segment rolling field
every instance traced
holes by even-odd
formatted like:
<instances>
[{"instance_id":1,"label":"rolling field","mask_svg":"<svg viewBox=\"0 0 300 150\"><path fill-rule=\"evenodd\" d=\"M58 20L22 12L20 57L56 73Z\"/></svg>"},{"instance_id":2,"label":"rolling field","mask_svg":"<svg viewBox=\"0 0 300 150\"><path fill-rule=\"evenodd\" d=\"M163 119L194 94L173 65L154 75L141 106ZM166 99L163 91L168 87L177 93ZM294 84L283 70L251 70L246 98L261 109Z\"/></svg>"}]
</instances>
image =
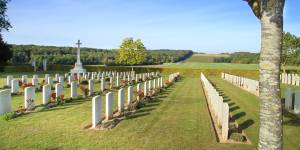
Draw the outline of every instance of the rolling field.
<instances>
[{"instance_id":1,"label":"rolling field","mask_svg":"<svg viewBox=\"0 0 300 150\"><path fill-rule=\"evenodd\" d=\"M214 63L213 60L214 58L221 57L228 57L228 55L208 54L194 54L192 57L182 62L177 63L167 64L159 66L158 67L166 68L170 68L189 69L216 69L229 70L227 69L234 70L258 70L258 64L245 64L225 63ZM300 70L300 66L286 66L286 70L295 70L299 71Z\"/></svg>"}]
</instances>

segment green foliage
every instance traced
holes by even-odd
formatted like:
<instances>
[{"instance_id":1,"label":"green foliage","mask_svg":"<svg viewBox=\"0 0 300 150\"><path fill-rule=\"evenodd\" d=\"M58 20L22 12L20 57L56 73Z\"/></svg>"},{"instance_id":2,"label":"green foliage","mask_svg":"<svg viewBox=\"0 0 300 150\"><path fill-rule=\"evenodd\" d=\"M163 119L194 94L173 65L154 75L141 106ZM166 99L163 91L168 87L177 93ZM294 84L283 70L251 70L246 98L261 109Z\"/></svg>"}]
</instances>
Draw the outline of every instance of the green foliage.
<instances>
[{"instance_id":1,"label":"green foliage","mask_svg":"<svg viewBox=\"0 0 300 150\"><path fill-rule=\"evenodd\" d=\"M7 121L13 119L17 117L17 116L16 112L8 112L10 113L6 113L2 115L2 118Z\"/></svg>"},{"instance_id":2,"label":"green foliage","mask_svg":"<svg viewBox=\"0 0 300 150\"><path fill-rule=\"evenodd\" d=\"M146 49L141 40L139 39L138 38L135 42L133 38L125 38L119 49L117 54L117 58L116 62L119 64L124 65L133 65L142 64L145 62L147 53L146 54Z\"/></svg>"},{"instance_id":3,"label":"green foliage","mask_svg":"<svg viewBox=\"0 0 300 150\"><path fill-rule=\"evenodd\" d=\"M229 57L223 57L215 58L215 60L214 61L218 63L230 63L247 64L257 64L259 61L259 53L242 52L237 52L230 54Z\"/></svg>"},{"instance_id":4,"label":"green foliage","mask_svg":"<svg viewBox=\"0 0 300 150\"><path fill-rule=\"evenodd\" d=\"M12 56L12 50L11 52L10 47L7 43L3 41L2 34L3 31L8 31L10 27L11 29L11 24L9 22L6 14L7 8L7 4L9 0L0 0L0 64L6 63Z\"/></svg>"},{"instance_id":5,"label":"green foliage","mask_svg":"<svg viewBox=\"0 0 300 150\"><path fill-rule=\"evenodd\" d=\"M80 81L80 84L87 85L88 85L88 80L84 80Z\"/></svg>"},{"instance_id":6,"label":"green foliage","mask_svg":"<svg viewBox=\"0 0 300 150\"><path fill-rule=\"evenodd\" d=\"M240 133L233 133L230 135L230 139L238 142L242 142L246 141L246 138Z\"/></svg>"},{"instance_id":7,"label":"green foliage","mask_svg":"<svg viewBox=\"0 0 300 150\"><path fill-rule=\"evenodd\" d=\"M11 50L13 51L13 55L9 62L14 65L21 64L30 64L31 60L36 60L38 68L42 69L42 63L43 59L47 59L48 64L60 64L55 66L58 67L62 64L67 65L73 65L76 60L76 55L77 53L76 48L70 47L41 46L35 45L11 45ZM186 59L194 52L186 50L174 50L162 49L160 50L150 50L146 51L146 56L141 58L145 58L142 64L158 64L174 62L180 61ZM81 60L84 65L96 65L103 64L113 66L111 65L118 65L115 63L117 54L117 50L100 49L88 48L81 48ZM143 46L141 42L137 40L139 47Z\"/></svg>"},{"instance_id":8,"label":"green foliage","mask_svg":"<svg viewBox=\"0 0 300 150\"><path fill-rule=\"evenodd\" d=\"M282 63L283 65L290 64L300 64L300 37L296 37L298 36L292 34L289 32L284 32L283 39L282 56Z\"/></svg>"}]
</instances>

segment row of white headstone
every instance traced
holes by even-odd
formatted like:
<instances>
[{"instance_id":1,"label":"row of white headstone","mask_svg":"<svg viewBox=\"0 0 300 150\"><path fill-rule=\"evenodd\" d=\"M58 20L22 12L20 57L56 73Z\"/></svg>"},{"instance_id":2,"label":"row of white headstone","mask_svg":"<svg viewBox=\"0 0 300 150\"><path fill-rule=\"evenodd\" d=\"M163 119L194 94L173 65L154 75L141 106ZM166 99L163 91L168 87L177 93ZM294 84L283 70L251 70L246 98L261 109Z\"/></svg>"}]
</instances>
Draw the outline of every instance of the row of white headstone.
<instances>
[{"instance_id":1,"label":"row of white headstone","mask_svg":"<svg viewBox=\"0 0 300 150\"><path fill-rule=\"evenodd\" d=\"M8 89L0 91L0 115L6 113L10 112L12 111L11 102L12 98L11 94L11 90ZM33 86L29 86L24 89L24 108L27 110L33 110L35 107L35 102L36 98L35 96L36 92L36 88ZM47 84L43 86L42 95L42 101L44 105L48 104L51 98L51 93L52 93L50 84ZM63 85L59 83L58 82L55 86L55 89L56 97L61 97L63 94ZM77 96L77 82L75 82L71 84L71 97L73 97Z\"/></svg>"},{"instance_id":2,"label":"row of white headstone","mask_svg":"<svg viewBox=\"0 0 300 150\"><path fill-rule=\"evenodd\" d=\"M15 79L12 79L12 86L11 90L4 90L0 91L0 105L1 109L0 111L0 115L4 113L11 112L11 93L18 93L19 91L19 81L16 83L14 83ZM35 87L33 83L33 86L27 87L24 90L24 103L25 109L29 110L33 110L35 107L35 99L36 85ZM48 81L46 85L43 85L42 90L42 94L43 98L42 100L44 105L48 104L51 98L52 90L51 90L53 83L52 79L48 74L44 75L47 77ZM55 84L55 90L56 98L62 96L63 94L64 83L63 79L64 80L62 76L58 76L58 79L59 83ZM77 88L78 90L78 85L79 85L77 81L71 81L70 85L71 91L71 98L74 98L78 97ZM148 85L149 89L151 89L153 84L153 88L160 86L164 85L163 84L162 78L158 78L160 79L154 80L152 85L150 80ZM93 95L95 91L94 89L95 84L93 79L89 79L88 82L89 96ZM106 88L105 79L101 77L101 91L104 91ZM38 80L38 76L34 74L32 81ZM22 75L22 79L27 79L27 77ZM113 82L112 77L109 78L111 78L110 82ZM115 79L118 81L119 77ZM152 76L149 73L149 77ZM22 80L26 81L27 84L27 80Z\"/></svg>"},{"instance_id":3,"label":"row of white headstone","mask_svg":"<svg viewBox=\"0 0 300 150\"><path fill-rule=\"evenodd\" d=\"M232 75L224 73L221 73L221 78L233 84L234 85L239 87L257 96L259 96L259 81L243 77Z\"/></svg>"},{"instance_id":4,"label":"row of white headstone","mask_svg":"<svg viewBox=\"0 0 300 150\"><path fill-rule=\"evenodd\" d=\"M285 109L289 111L293 111L296 114L300 114L300 90L296 90L294 93L290 87L287 87L285 91Z\"/></svg>"},{"instance_id":5,"label":"row of white headstone","mask_svg":"<svg viewBox=\"0 0 300 150\"><path fill-rule=\"evenodd\" d=\"M144 92L144 97L154 94L154 93L157 89L161 89L164 86L162 77L161 77L150 80L144 82L144 89L140 88L142 87L142 83L138 83L137 86L136 94L142 91ZM102 108L101 103L101 95L99 95L92 98L92 128L95 128L98 124L102 122L101 110ZM106 94L105 105L105 119L108 120L112 119L114 110L113 109L113 94L114 93L110 92ZM124 111L125 107L124 103L125 99L125 92L124 88L122 88L118 90L118 112L121 113ZM128 109L130 105L133 101L133 87L129 86L127 92L128 90L127 99L127 107ZM137 101L139 97L137 94L137 99Z\"/></svg>"},{"instance_id":6,"label":"row of white headstone","mask_svg":"<svg viewBox=\"0 0 300 150\"><path fill-rule=\"evenodd\" d=\"M80 74L77 76L77 80L79 83L81 76L86 80L90 79L94 80L103 81L103 85L105 85L105 78L108 77L110 78L110 83L111 87L112 89L114 82L112 81L116 80L116 87L120 87L120 79L123 78L123 81L127 81L129 82L133 80L138 81L140 80L145 81L149 78L152 77L158 77L159 73L157 72L156 72L137 74L136 75L134 71L128 72L123 72L109 71L111 72L105 71L107 72L89 72L84 74ZM66 73L64 76L58 75L60 74L55 74L54 80L50 75L51 74L45 74L45 83L48 84L52 85L55 81L59 83L64 84L64 79L68 79L68 84L71 84L72 81L76 81L76 78L74 74L70 74ZM6 85L10 87L11 87L11 92L14 93L18 93L19 91L19 81L18 79L14 79L12 75L8 75ZM31 84L37 88L39 84L39 80L38 75L33 75L32 81ZM28 76L26 75L22 75L21 80L22 84L25 84L29 83L28 80Z\"/></svg>"},{"instance_id":7,"label":"row of white headstone","mask_svg":"<svg viewBox=\"0 0 300 150\"><path fill-rule=\"evenodd\" d=\"M291 85L299 86L300 84L300 76L297 74L293 74L281 73L280 77L281 81L281 83Z\"/></svg>"},{"instance_id":8,"label":"row of white headstone","mask_svg":"<svg viewBox=\"0 0 300 150\"><path fill-rule=\"evenodd\" d=\"M201 73L201 79L204 91L205 91L206 98L210 108L211 113L216 119L218 126L221 126L221 132L222 138L225 142L228 138L229 124L229 106L228 104L223 102L223 97L219 95L218 91L214 88L212 84L208 81L204 74Z\"/></svg>"}]
</instances>

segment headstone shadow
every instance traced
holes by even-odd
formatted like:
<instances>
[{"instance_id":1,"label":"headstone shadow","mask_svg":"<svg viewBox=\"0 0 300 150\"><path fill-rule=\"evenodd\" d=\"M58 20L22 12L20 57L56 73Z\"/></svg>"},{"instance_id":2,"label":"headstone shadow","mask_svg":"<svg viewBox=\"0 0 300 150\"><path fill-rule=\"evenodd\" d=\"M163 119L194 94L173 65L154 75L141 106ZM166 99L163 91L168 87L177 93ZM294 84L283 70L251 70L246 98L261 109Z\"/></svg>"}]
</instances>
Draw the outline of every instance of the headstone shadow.
<instances>
[{"instance_id":1,"label":"headstone shadow","mask_svg":"<svg viewBox=\"0 0 300 150\"><path fill-rule=\"evenodd\" d=\"M243 130L247 129L248 128L252 125L254 124L254 120L250 119L247 120L243 122L244 123L239 124L239 127Z\"/></svg>"},{"instance_id":2,"label":"headstone shadow","mask_svg":"<svg viewBox=\"0 0 300 150\"><path fill-rule=\"evenodd\" d=\"M286 116L286 118L283 122L284 125L293 126L300 126L300 116L298 116L295 114L293 114L287 111L284 111L283 114L285 118Z\"/></svg>"}]
</instances>

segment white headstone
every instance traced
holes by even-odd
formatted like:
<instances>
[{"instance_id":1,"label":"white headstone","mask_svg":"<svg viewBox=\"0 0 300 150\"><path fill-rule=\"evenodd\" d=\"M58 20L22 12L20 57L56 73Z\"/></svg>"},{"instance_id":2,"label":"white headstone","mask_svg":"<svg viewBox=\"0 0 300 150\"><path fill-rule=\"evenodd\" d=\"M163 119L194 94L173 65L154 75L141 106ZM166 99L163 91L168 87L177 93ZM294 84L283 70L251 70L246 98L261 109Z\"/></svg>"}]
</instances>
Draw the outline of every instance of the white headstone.
<instances>
[{"instance_id":1,"label":"white headstone","mask_svg":"<svg viewBox=\"0 0 300 150\"><path fill-rule=\"evenodd\" d=\"M59 74L55 74L55 81L57 81L58 83L59 79Z\"/></svg>"},{"instance_id":2,"label":"white headstone","mask_svg":"<svg viewBox=\"0 0 300 150\"><path fill-rule=\"evenodd\" d=\"M47 80L47 84L53 85L51 84L53 84L53 80L52 77L48 77Z\"/></svg>"},{"instance_id":3,"label":"white headstone","mask_svg":"<svg viewBox=\"0 0 300 150\"><path fill-rule=\"evenodd\" d=\"M290 87L288 87L287 89L286 87L285 96L285 108L288 110L290 110L292 106L292 91Z\"/></svg>"},{"instance_id":4,"label":"white headstone","mask_svg":"<svg viewBox=\"0 0 300 150\"><path fill-rule=\"evenodd\" d=\"M64 84L64 77L63 76L59 76L58 78L58 82L62 84L63 86Z\"/></svg>"},{"instance_id":5,"label":"white headstone","mask_svg":"<svg viewBox=\"0 0 300 150\"><path fill-rule=\"evenodd\" d=\"M8 89L4 90L1 90L0 93L0 115L5 114L3 113L8 113L12 111L11 102L11 91Z\"/></svg>"},{"instance_id":6,"label":"white headstone","mask_svg":"<svg viewBox=\"0 0 300 150\"><path fill-rule=\"evenodd\" d=\"M43 103L44 105L48 104L51 97L51 85L49 84L45 85L43 87Z\"/></svg>"},{"instance_id":7,"label":"white headstone","mask_svg":"<svg viewBox=\"0 0 300 150\"><path fill-rule=\"evenodd\" d=\"M33 110L35 107L35 88L33 87L26 87L24 91L24 97L25 109L29 110Z\"/></svg>"},{"instance_id":8,"label":"white headstone","mask_svg":"<svg viewBox=\"0 0 300 150\"><path fill-rule=\"evenodd\" d=\"M117 75L116 82L116 86L119 87L120 87L120 79L118 73Z\"/></svg>"},{"instance_id":9,"label":"white headstone","mask_svg":"<svg viewBox=\"0 0 300 150\"><path fill-rule=\"evenodd\" d=\"M114 84L113 81L113 77L110 77L110 89L112 89Z\"/></svg>"},{"instance_id":10,"label":"white headstone","mask_svg":"<svg viewBox=\"0 0 300 150\"><path fill-rule=\"evenodd\" d=\"M36 89L38 86L38 78L32 78L32 84Z\"/></svg>"},{"instance_id":11,"label":"white headstone","mask_svg":"<svg viewBox=\"0 0 300 150\"><path fill-rule=\"evenodd\" d=\"M147 82L144 82L144 97L146 97L148 93L148 87L147 83L149 82L145 81Z\"/></svg>"},{"instance_id":12,"label":"white headstone","mask_svg":"<svg viewBox=\"0 0 300 150\"><path fill-rule=\"evenodd\" d=\"M108 120L112 119L113 115L113 96L112 92L110 92L106 94L106 120Z\"/></svg>"},{"instance_id":13,"label":"white headstone","mask_svg":"<svg viewBox=\"0 0 300 150\"><path fill-rule=\"evenodd\" d=\"M6 85L10 87L11 87L11 80L13 80L13 76L12 75L8 75L7 78Z\"/></svg>"},{"instance_id":14,"label":"white headstone","mask_svg":"<svg viewBox=\"0 0 300 150\"><path fill-rule=\"evenodd\" d=\"M295 98L294 107L294 111L296 114L300 114L300 90L296 90L295 93Z\"/></svg>"},{"instance_id":15,"label":"white headstone","mask_svg":"<svg viewBox=\"0 0 300 150\"><path fill-rule=\"evenodd\" d=\"M28 79L27 75L22 75L22 80L21 80L23 84L27 84L28 83L27 80L28 82L27 78Z\"/></svg>"},{"instance_id":16,"label":"white headstone","mask_svg":"<svg viewBox=\"0 0 300 150\"><path fill-rule=\"evenodd\" d=\"M92 102L92 126L94 129L97 125L97 124L101 122L101 95L97 95L99 96L93 97Z\"/></svg>"},{"instance_id":17,"label":"white headstone","mask_svg":"<svg viewBox=\"0 0 300 150\"><path fill-rule=\"evenodd\" d=\"M72 81L71 84L71 98L76 98L77 96L77 82L76 81Z\"/></svg>"},{"instance_id":18,"label":"white headstone","mask_svg":"<svg viewBox=\"0 0 300 150\"><path fill-rule=\"evenodd\" d=\"M123 112L124 108L124 89L122 88L118 90L118 110L120 113Z\"/></svg>"},{"instance_id":19,"label":"white headstone","mask_svg":"<svg viewBox=\"0 0 300 150\"><path fill-rule=\"evenodd\" d=\"M55 85L55 89L56 97L61 97L59 96L63 95L63 88L62 84L59 83Z\"/></svg>"},{"instance_id":20,"label":"white headstone","mask_svg":"<svg viewBox=\"0 0 300 150\"><path fill-rule=\"evenodd\" d=\"M222 119L223 117L222 122L222 136L223 140L227 140L228 138L229 122L229 107L227 103L223 103L223 112Z\"/></svg>"},{"instance_id":21,"label":"white headstone","mask_svg":"<svg viewBox=\"0 0 300 150\"><path fill-rule=\"evenodd\" d=\"M11 93L18 93L19 91L19 80L15 79L14 79L12 80L11 81Z\"/></svg>"},{"instance_id":22,"label":"white headstone","mask_svg":"<svg viewBox=\"0 0 300 150\"><path fill-rule=\"evenodd\" d=\"M94 80L91 80L90 78L89 83L89 87L88 85L89 91L89 96L92 96L94 92Z\"/></svg>"},{"instance_id":23,"label":"white headstone","mask_svg":"<svg viewBox=\"0 0 300 150\"><path fill-rule=\"evenodd\" d=\"M128 88L128 96L127 94L128 98L127 102L128 106L130 105L133 97L133 88L134 87L130 86Z\"/></svg>"},{"instance_id":24,"label":"white headstone","mask_svg":"<svg viewBox=\"0 0 300 150\"><path fill-rule=\"evenodd\" d=\"M49 74L45 74L45 81L47 82L49 77L51 76Z\"/></svg>"},{"instance_id":25,"label":"white headstone","mask_svg":"<svg viewBox=\"0 0 300 150\"><path fill-rule=\"evenodd\" d=\"M105 86L106 82L105 84L105 78L101 78L101 91L103 92L105 90Z\"/></svg>"},{"instance_id":26,"label":"white headstone","mask_svg":"<svg viewBox=\"0 0 300 150\"><path fill-rule=\"evenodd\" d=\"M39 78L38 75L33 75L33 79L38 79Z\"/></svg>"}]
</instances>

